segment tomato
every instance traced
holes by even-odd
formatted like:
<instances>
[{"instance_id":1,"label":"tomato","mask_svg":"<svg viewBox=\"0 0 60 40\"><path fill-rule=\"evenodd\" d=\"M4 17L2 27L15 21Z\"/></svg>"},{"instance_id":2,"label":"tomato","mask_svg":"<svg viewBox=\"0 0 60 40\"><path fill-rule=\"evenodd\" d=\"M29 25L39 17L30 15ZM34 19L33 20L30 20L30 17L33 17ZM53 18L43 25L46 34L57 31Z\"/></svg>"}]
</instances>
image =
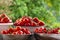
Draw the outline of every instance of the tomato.
<instances>
[{"instance_id":1,"label":"tomato","mask_svg":"<svg viewBox=\"0 0 60 40\"><path fill-rule=\"evenodd\" d=\"M23 33L23 31L17 31L17 33L22 35Z\"/></svg>"},{"instance_id":2,"label":"tomato","mask_svg":"<svg viewBox=\"0 0 60 40\"><path fill-rule=\"evenodd\" d=\"M2 34L8 34L7 31L1 31Z\"/></svg>"},{"instance_id":3,"label":"tomato","mask_svg":"<svg viewBox=\"0 0 60 40\"><path fill-rule=\"evenodd\" d=\"M42 21L37 24L40 26L44 26L45 25L44 22L42 22Z\"/></svg>"},{"instance_id":4,"label":"tomato","mask_svg":"<svg viewBox=\"0 0 60 40\"><path fill-rule=\"evenodd\" d=\"M36 17L34 17L33 20L34 21L37 23L39 22L39 19Z\"/></svg>"},{"instance_id":5,"label":"tomato","mask_svg":"<svg viewBox=\"0 0 60 40\"><path fill-rule=\"evenodd\" d=\"M3 17L5 18L2 18L1 22L4 23L9 23L9 19L7 17Z\"/></svg>"},{"instance_id":6,"label":"tomato","mask_svg":"<svg viewBox=\"0 0 60 40\"><path fill-rule=\"evenodd\" d=\"M21 30L21 28L22 27L18 26L14 29L17 31Z\"/></svg>"},{"instance_id":7,"label":"tomato","mask_svg":"<svg viewBox=\"0 0 60 40\"><path fill-rule=\"evenodd\" d=\"M14 29L12 28L7 29L9 30L5 30L9 33L13 33L14 31Z\"/></svg>"}]
</instances>

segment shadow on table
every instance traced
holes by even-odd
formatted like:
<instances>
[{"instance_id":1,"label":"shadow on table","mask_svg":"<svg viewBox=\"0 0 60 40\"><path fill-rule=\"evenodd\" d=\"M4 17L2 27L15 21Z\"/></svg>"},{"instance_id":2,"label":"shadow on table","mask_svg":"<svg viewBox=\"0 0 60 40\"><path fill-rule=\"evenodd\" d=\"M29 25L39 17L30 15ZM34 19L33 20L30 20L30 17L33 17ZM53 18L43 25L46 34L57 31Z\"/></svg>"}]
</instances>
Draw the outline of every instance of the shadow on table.
<instances>
[{"instance_id":1,"label":"shadow on table","mask_svg":"<svg viewBox=\"0 0 60 40\"><path fill-rule=\"evenodd\" d=\"M35 33L34 36L36 39L37 40L60 40L60 39L52 38L54 37L49 37L49 35L47 36L43 35L43 36L40 35Z\"/></svg>"}]
</instances>

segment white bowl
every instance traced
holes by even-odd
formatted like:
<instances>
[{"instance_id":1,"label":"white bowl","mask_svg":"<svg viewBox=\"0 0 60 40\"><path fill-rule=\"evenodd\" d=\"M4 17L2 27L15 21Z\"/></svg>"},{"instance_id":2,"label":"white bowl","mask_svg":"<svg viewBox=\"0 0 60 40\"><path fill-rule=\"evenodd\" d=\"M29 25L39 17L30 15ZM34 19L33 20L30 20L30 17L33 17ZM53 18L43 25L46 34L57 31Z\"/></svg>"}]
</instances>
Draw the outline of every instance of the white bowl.
<instances>
[{"instance_id":1,"label":"white bowl","mask_svg":"<svg viewBox=\"0 0 60 40\"><path fill-rule=\"evenodd\" d=\"M13 23L0 23L0 31L5 30L9 28L9 26L13 25Z\"/></svg>"},{"instance_id":2,"label":"white bowl","mask_svg":"<svg viewBox=\"0 0 60 40\"><path fill-rule=\"evenodd\" d=\"M25 40L32 34L28 35L30 34L26 35L7 35L3 34L2 37L3 35L3 40Z\"/></svg>"},{"instance_id":3,"label":"white bowl","mask_svg":"<svg viewBox=\"0 0 60 40\"><path fill-rule=\"evenodd\" d=\"M31 32L33 33L37 27L39 30L40 27L45 27L43 26L36 26L36 27L30 26L22 26L22 28L26 28Z\"/></svg>"},{"instance_id":4,"label":"white bowl","mask_svg":"<svg viewBox=\"0 0 60 40\"><path fill-rule=\"evenodd\" d=\"M60 40L60 34L39 34L38 32L38 35L42 37L49 38L59 39Z\"/></svg>"}]
</instances>

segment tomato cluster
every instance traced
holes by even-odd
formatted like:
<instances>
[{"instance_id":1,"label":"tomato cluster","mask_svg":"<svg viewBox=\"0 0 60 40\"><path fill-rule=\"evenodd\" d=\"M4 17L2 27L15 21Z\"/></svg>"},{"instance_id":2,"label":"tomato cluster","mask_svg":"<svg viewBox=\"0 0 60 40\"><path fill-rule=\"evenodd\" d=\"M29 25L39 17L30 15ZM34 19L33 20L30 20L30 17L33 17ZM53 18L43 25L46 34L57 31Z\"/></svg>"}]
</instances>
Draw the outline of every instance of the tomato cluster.
<instances>
[{"instance_id":1,"label":"tomato cluster","mask_svg":"<svg viewBox=\"0 0 60 40\"><path fill-rule=\"evenodd\" d=\"M0 23L10 23L11 21L7 16L6 14L1 14L0 17Z\"/></svg>"},{"instance_id":2,"label":"tomato cluster","mask_svg":"<svg viewBox=\"0 0 60 40\"><path fill-rule=\"evenodd\" d=\"M41 33L52 34L60 34L59 30L60 32L60 28L50 29L47 30L47 28L41 27L38 29L37 27L34 32L37 33Z\"/></svg>"},{"instance_id":3,"label":"tomato cluster","mask_svg":"<svg viewBox=\"0 0 60 40\"><path fill-rule=\"evenodd\" d=\"M36 17L32 18L28 16L25 16L21 18L16 20L17 21L13 24L16 26L44 26L45 25L43 21L40 20Z\"/></svg>"},{"instance_id":4,"label":"tomato cluster","mask_svg":"<svg viewBox=\"0 0 60 40\"><path fill-rule=\"evenodd\" d=\"M41 28L36 28L34 32L37 33L47 33L47 29L43 27L39 27Z\"/></svg>"},{"instance_id":5,"label":"tomato cluster","mask_svg":"<svg viewBox=\"0 0 60 40\"><path fill-rule=\"evenodd\" d=\"M51 34L60 34L59 30L60 32L60 28L56 28L51 30L50 30L46 33Z\"/></svg>"},{"instance_id":6,"label":"tomato cluster","mask_svg":"<svg viewBox=\"0 0 60 40\"><path fill-rule=\"evenodd\" d=\"M1 31L1 34L7 34L18 35L27 34L31 34L31 32L26 28L17 27L15 28L10 28L6 30Z\"/></svg>"},{"instance_id":7,"label":"tomato cluster","mask_svg":"<svg viewBox=\"0 0 60 40\"><path fill-rule=\"evenodd\" d=\"M19 35L26 34L31 34L30 30L26 29L28 28L23 28L19 26L15 27L17 28L10 28L6 30L1 31L1 34L9 34L16 35L21 34ZM48 29L44 27L39 27L41 28L37 28L33 31L36 33L40 33L49 34L60 34L60 28L50 29Z\"/></svg>"}]
</instances>

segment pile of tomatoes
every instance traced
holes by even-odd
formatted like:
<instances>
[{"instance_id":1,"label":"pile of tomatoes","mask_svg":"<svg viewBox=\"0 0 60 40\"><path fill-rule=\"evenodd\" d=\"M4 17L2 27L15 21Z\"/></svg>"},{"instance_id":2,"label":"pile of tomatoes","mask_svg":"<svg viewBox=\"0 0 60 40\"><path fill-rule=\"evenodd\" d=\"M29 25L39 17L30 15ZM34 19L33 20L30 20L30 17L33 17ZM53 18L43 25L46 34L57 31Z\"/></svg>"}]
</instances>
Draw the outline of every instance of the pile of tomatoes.
<instances>
[{"instance_id":1,"label":"pile of tomatoes","mask_svg":"<svg viewBox=\"0 0 60 40\"><path fill-rule=\"evenodd\" d=\"M17 21L13 24L16 26L34 26L32 27L37 26L44 26L46 24L44 22L40 20L36 17L32 18L28 16L25 16L21 18L16 20Z\"/></svg>"}]
</instances>

